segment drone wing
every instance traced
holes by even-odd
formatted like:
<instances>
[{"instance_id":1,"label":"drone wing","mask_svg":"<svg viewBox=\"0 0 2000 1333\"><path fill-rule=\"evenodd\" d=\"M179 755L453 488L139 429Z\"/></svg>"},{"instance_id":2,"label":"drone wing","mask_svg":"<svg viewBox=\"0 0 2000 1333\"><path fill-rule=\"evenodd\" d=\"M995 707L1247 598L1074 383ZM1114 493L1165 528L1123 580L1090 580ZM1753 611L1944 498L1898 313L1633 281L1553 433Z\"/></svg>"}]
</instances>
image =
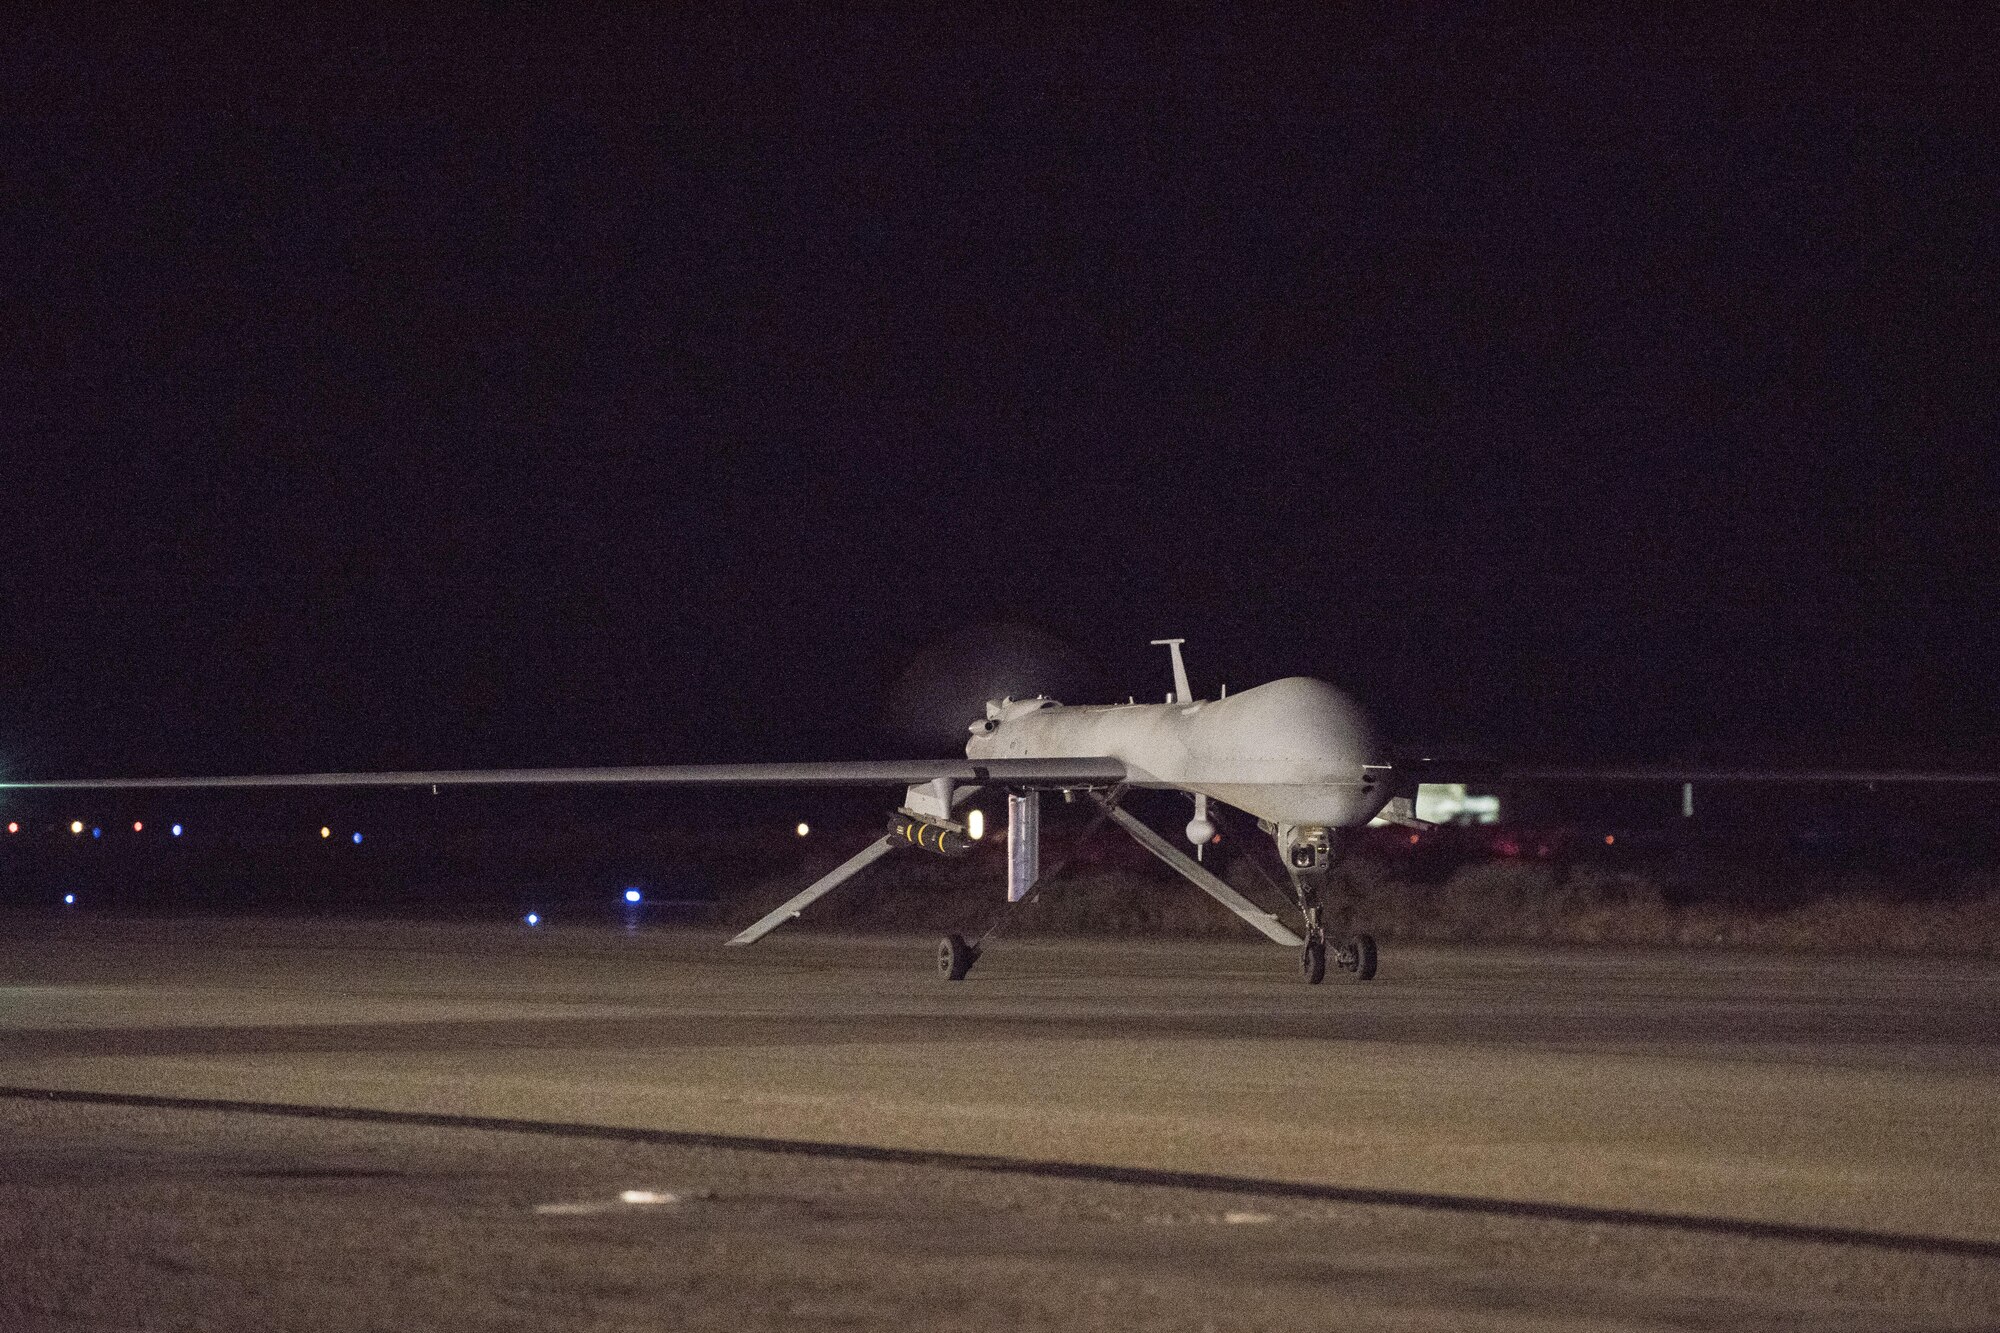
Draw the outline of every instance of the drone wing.
<instances>
[{"instance_id":1,"label":"drone wing","mask_svg":"<svg viewBox=\"0 0 2000 1333\"><path fill-rule=\"evenodd\" d=\"M1655 765L1510 765L1486 759L1426 757L1418 760L1370 766L1370 777L1389 780L1393 795L1376 820L1421 829L1433 826L1415 813L1419 786L1430 784L1460 784L1488 789L1517 785L1563 787L1659 785L1684 787L1688 803L1695 787L1712 785L1813 786L1959 786L2000 784L2000 771L1938 768L1838 767L1746 767Z\"/></svg>"},{"instance_id":2,"label":"drone wing","mask_svg":"<svg viewBox=\"0 0 2000 1333\"><path fill-rule=\"evenodd\" d=\"M1922 767L1654 765L1513 764L1475 757L1426 758L1376 766L1377 776L1393 776L1400 787L1434 783L1460 783L1496 786L1509 784L1588 785L1694 784L1837 785L1971 785L2000 783L2000 770Z\"/></svg>"},{"instance_id":3,"label":"drone wing","mask_svg":"<svg viewBox=\"0 0 2000 1333\"><path fill-rule=\"evenodd\" d=\"M1125 780L1127 767L1117 759L1088 757L1071 759L1029 759L767 763L569 768L356 772L200 777L169 777L35 781L0 781L0 790L78 790L585 785L746 785L873 786L918 785L942 780L953 784L1095 788L1113 786Z\"/></svg>"},{"instance_id":4,"label":"drone wing","mask_svg":"<svg viewBox=\"0 0 2000 1333\"><path fill-rule=\"evenodd\" d=\"M1746 784L1868 784L1939 785L2000 783L2000 772L1928 768L1758 768L1647 766L1525 766L1500 769L1500 780L1527 783L1568 784Z\"/></svg>"}]
</instances>

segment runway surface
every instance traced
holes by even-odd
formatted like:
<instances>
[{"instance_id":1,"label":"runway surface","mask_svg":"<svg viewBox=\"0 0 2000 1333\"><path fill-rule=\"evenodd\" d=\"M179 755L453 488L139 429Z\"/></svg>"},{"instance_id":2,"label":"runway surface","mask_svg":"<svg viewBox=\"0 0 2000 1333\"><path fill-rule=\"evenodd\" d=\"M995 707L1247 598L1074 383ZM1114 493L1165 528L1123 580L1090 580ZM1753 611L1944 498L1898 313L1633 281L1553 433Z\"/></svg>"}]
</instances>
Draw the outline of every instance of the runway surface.
<instances>
[{"instance_id":1,"label":"runway surface","mask_svg":"<svg viewBox=\"0 0 2000 1333\"><path fill-rule=\"evenodd\" d=\"M722 950L711 933L367 922L121 921L18 916L0 927L0 1329L228 1329L797 1327L1860 1328L2000 1328L2000 967L1966 962L1432 948L1388 950L1377 982L1305 988L1287 952L1261 944L1002 941L963 985L934 977L930 942L778 935L750 950Z\"/></svg>"}]
</instances>

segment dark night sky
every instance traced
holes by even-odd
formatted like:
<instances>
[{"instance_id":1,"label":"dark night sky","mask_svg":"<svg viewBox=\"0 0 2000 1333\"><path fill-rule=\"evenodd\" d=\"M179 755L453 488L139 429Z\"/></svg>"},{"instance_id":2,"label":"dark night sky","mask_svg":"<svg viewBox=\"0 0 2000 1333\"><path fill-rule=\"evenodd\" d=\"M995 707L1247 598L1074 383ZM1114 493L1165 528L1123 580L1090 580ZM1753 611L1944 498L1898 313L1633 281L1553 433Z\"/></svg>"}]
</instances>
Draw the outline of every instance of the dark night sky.
<instances>
[{"instance_id":1,"label":"dark night sky","mask_svg":"<svg viewBox=\"0 0 2000 1333\"><path fill-rule=\"evenodd\" d=\"M926 643L969 621L1014 617L1096 656L1121 694L1165 688L1157 635L1186 634L1198 686L1315 673L1356 690L1397 738L1532 757L1990 757L2000 733L1996 688L1996 199L1985 27L1807 19L1527 19L1437 8L1295 26L1273 20L1114 25L663 19L560 29L514 20L378 28L18 29L1 52L0 213L0 766L23 775L861 754L886 684Z\"/></svg>"}]
</instances>

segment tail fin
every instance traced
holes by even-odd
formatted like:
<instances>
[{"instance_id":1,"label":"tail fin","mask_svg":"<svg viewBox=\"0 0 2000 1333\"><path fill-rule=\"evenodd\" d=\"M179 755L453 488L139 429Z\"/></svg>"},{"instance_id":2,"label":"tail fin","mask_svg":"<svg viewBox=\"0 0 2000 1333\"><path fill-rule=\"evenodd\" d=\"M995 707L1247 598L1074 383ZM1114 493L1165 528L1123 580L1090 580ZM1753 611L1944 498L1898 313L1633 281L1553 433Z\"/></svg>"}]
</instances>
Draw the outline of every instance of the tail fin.
<instances>
[{"instance_id":1,"label":"tail fin","mask_svg":"<svg viewBox=\"0 0 2000 1333\"><path fill-rule=\"evenodd\" d=\"M1183 659L1181 645L1185 642L1185 638L1168 638L1151 641L1152 646L1167 646L1171 654L1175 688L1175 702L1186 704L1193 702L1189 680Z\"/></svg>"}]
</instances>

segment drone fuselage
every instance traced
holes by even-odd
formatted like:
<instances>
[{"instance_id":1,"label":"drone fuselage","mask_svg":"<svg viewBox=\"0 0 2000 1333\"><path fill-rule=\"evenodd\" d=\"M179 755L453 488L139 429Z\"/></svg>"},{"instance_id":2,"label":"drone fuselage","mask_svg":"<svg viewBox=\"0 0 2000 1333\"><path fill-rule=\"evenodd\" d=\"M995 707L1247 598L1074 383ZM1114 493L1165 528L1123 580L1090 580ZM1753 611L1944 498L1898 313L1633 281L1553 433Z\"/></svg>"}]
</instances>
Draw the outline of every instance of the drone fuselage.
<instances>
[{"instance_id":1,"label":"drone fuselage","mask_svg":"<svg viewBox=\"0 0 2000 1333\"><path fill-rule=\"evenodd\" d=\"M1288 677L1216 700L1099 706L1066 706L1042 698L990 704L986 720L975 724L965 752L972 759L1056 759L1106 756L1124 762L1131 786L1178 789L1208 796L1277 826L1352 827L1367 824L1392 797L1385 760L1365 713L1335 686L1307 677Z\"/></svg>"}]
</instances>

